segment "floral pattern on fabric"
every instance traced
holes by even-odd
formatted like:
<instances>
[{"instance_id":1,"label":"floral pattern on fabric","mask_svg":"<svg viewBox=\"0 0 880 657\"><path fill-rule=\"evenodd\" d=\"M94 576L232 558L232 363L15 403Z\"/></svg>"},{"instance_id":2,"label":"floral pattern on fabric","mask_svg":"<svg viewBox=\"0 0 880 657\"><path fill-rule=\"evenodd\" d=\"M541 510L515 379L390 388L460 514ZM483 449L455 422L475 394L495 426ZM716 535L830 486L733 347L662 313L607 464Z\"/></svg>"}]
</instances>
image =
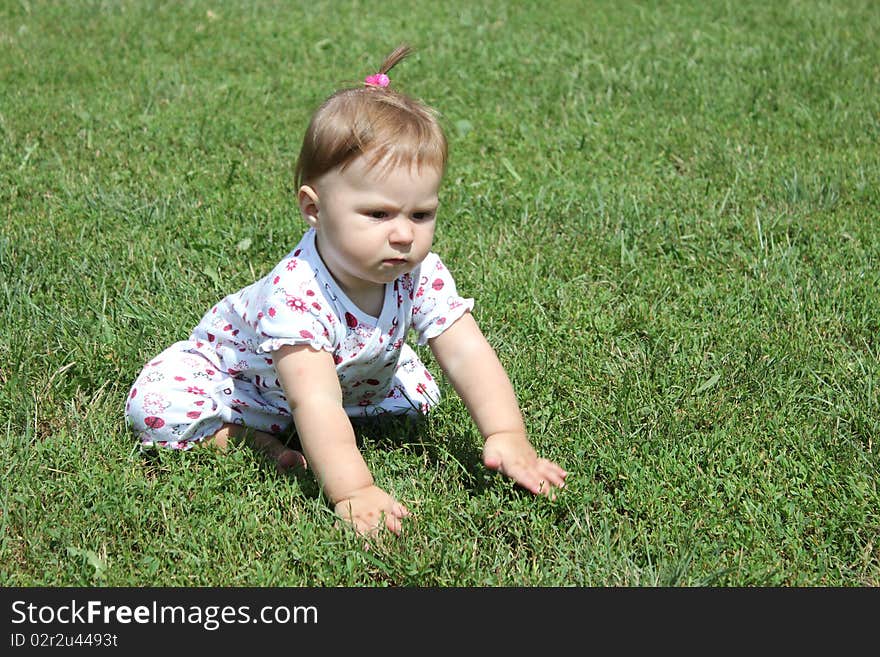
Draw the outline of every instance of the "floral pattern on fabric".
<instances>
[{"instance_id":1,"label":"floral pattern on fabric","mask_svg":"<svg viewBox=\"0 0 880 657\"><path fill-rule=\"evenodd\" d=\"M418 268L386 285L384 303L378 318L364 314L337 285L317 253L314 229L308 230L299 243L266 277L224 298L204 315L188 340L175 344L145 366L131 391L125 408L128 422L144 444L186 449L215 432L226 421L277 434L290 426L290 412L274 368L272 353L282 346L305 344L333 355L343 394L343 405L350 416L364 416L381 412L425 412L439 400L438 386L413 350L405 342L411 327L420 346L440 334L473 306L473 300L459 297L451 275L437 255L431 252Z\"/></svg>"}]
</instances>

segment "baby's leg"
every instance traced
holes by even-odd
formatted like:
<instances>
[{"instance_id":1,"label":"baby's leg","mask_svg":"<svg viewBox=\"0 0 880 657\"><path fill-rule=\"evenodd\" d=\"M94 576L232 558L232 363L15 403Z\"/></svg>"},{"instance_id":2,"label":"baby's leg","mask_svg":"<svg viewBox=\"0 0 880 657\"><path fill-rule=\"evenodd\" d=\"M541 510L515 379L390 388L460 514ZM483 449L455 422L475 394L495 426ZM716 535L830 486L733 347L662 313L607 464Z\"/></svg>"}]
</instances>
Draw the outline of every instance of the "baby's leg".
<instances>
[{"instance_id":1,"label":"baby's leg","mask_svg":"<svg viewBox=\"0 0 880 657\"><path fill-rule=\"evenodd\" d=\"M271 412L271 408L259 399L252 385L231 378L199 353L194 352L192 343L183 341L169 347L146 365L132 387L125 408L127 422L145 449L154 447L187 450L199 444L207 444L226 449L231 437L241 437L249 446L273 460L280 470L305 465L305 459L299 452L285 447L277 437L261 429L282 431L289 422L289 417L280 417ZM245 428L248 423L259 428Z\"/></svg>"},{"instance_id":2,"label":"baby's leg","mask_svg":"<svg viewBox=\"0 0 880 657\"><path fill-rule=\"evenodd\" d=\"M146 364L130 390L125 408L126 420L143 448L164 448L188 450L217 432L225 422L224 416L222 389L227 376L201 355L190 350L193 345L186 341L173 344Z\"/></svg>"},{"instance_id":3,"label":"baby's leg","mask_svg":"<svg viewBox=\"0 0 880 657\"><path fill-rule=\"evenodd\" d=\"M227 450L231 439L241 439L250 447L274 462L279 471L285 471L300 467L307 467L306 459L301 452L287 447L274 435L259 431L253 430L237 424L226 423L214 435L206 439L203 444L222 450Z\"/></svg>"}]
</instances>

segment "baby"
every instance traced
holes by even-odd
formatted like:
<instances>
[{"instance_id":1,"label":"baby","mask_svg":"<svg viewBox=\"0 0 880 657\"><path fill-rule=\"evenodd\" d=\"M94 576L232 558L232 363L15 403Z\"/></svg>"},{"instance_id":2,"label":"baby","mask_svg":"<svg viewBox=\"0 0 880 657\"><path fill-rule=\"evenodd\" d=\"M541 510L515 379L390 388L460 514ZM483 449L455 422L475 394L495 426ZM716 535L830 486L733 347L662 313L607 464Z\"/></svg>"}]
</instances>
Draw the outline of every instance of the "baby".
<instances>
[{"instance_id":1,"label":"baby","mask_svg":"<svg viewBox=\"0 0 880 657\"><path fill-rule=\"evenodd\" d=\"M408 509L376 484L358 448L351 419L393 414L426 414L439 400L438 385L405 339L412 328L420 345L428 344L441 368L463 401L484 439L483 462L533 493L553 497L568 475L558 464L539 457L529 442L512 384L472 315L473 300L459 295L449 270L431 249L439 204L438 193L446 166L447 142L434 110L389 87L388 72L411 51L403 45L390 54L376 74L367 77L363 86L335 92L316 110L306 131L296 168L299 207L309 228L294 249L264 278L228 296L210 309L187 340L175 343L148 362L130 390L125 418L144 447L187 449L202 443L224 448L231 438L240 438L284 468L309 465L336 513L363 535L383 528L399 534ZM305 455L284 446L279 437L293 423Z\"/></svg>"}]
</instances>

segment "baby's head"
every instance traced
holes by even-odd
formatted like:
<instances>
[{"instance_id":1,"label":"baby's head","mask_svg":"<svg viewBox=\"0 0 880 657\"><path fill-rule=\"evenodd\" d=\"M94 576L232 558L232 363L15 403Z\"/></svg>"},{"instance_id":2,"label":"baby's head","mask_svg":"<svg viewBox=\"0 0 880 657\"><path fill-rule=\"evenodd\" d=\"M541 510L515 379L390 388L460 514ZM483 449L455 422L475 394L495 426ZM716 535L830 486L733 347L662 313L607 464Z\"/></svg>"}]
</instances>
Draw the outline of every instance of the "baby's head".
<instances>
[{"instance_id":1,"label":"baby's head","mask_svg":"<svg viewBox=\"0 0 880 657\"><path fill-rule=\"evenodd\" d=\"M369 76L362 87L340 90L329 97L315 112L306 131L296 167L296 186L313 183L324 174L337 168L343 169L360 156L364 156L370 168L377 167L384 169L401 166L420 170L426 166L442 173L446 170L447 141L434 111L423 103L389 88L387 73L400 61L410 53L410 48L404 45L397 48L387 57L377 74Z\"/></svg>"}]
</instances>

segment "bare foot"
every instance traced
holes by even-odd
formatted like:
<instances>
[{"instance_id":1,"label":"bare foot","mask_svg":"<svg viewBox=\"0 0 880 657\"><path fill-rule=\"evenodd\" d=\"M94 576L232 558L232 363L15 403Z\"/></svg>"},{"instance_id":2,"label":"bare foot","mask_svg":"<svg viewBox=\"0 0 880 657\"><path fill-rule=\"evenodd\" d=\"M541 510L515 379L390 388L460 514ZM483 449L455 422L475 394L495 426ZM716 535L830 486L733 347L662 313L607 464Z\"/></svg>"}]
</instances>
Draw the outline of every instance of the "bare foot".
<instances>
[{"instance_id":1,"label":"bare foot","mask_svg":"<svg viewBox=\"0 0 880 657\"><path fill-rule=\"evenodd\" d=\"M301 467L307 469L307 461L302 453L287 447L275 436L261 432L253 431L246 436L247 443L254 449L275 463L277 469L281 474Z\"/></svg>"},{"instance_id":2,"label":"bare foot","mask_svg":"<svg viewBox=\"0 0 880 657\"><path fill-rule=\"evenodd\" d=\"M304 456L301 452L288 448L282 446L282 451L275 457L276 467L280 473L302 467L307 470L307 462Z\"/></svg>"},{"instance_id":3,"label":"bare foot","mask_svg":"<svg viewBox=\"0 0 880 657\"><path fill-rule=\"evenodd\" d=\"M226 424L206 443L221 449L226 449L230 437L243 437L244 441L253 449L275 463L277 469L281 474L301 467L307 470L307 461L301 452L286 447L276 436L259 431L249 430L238 425Z\"/></svg>"}]
</instances>

